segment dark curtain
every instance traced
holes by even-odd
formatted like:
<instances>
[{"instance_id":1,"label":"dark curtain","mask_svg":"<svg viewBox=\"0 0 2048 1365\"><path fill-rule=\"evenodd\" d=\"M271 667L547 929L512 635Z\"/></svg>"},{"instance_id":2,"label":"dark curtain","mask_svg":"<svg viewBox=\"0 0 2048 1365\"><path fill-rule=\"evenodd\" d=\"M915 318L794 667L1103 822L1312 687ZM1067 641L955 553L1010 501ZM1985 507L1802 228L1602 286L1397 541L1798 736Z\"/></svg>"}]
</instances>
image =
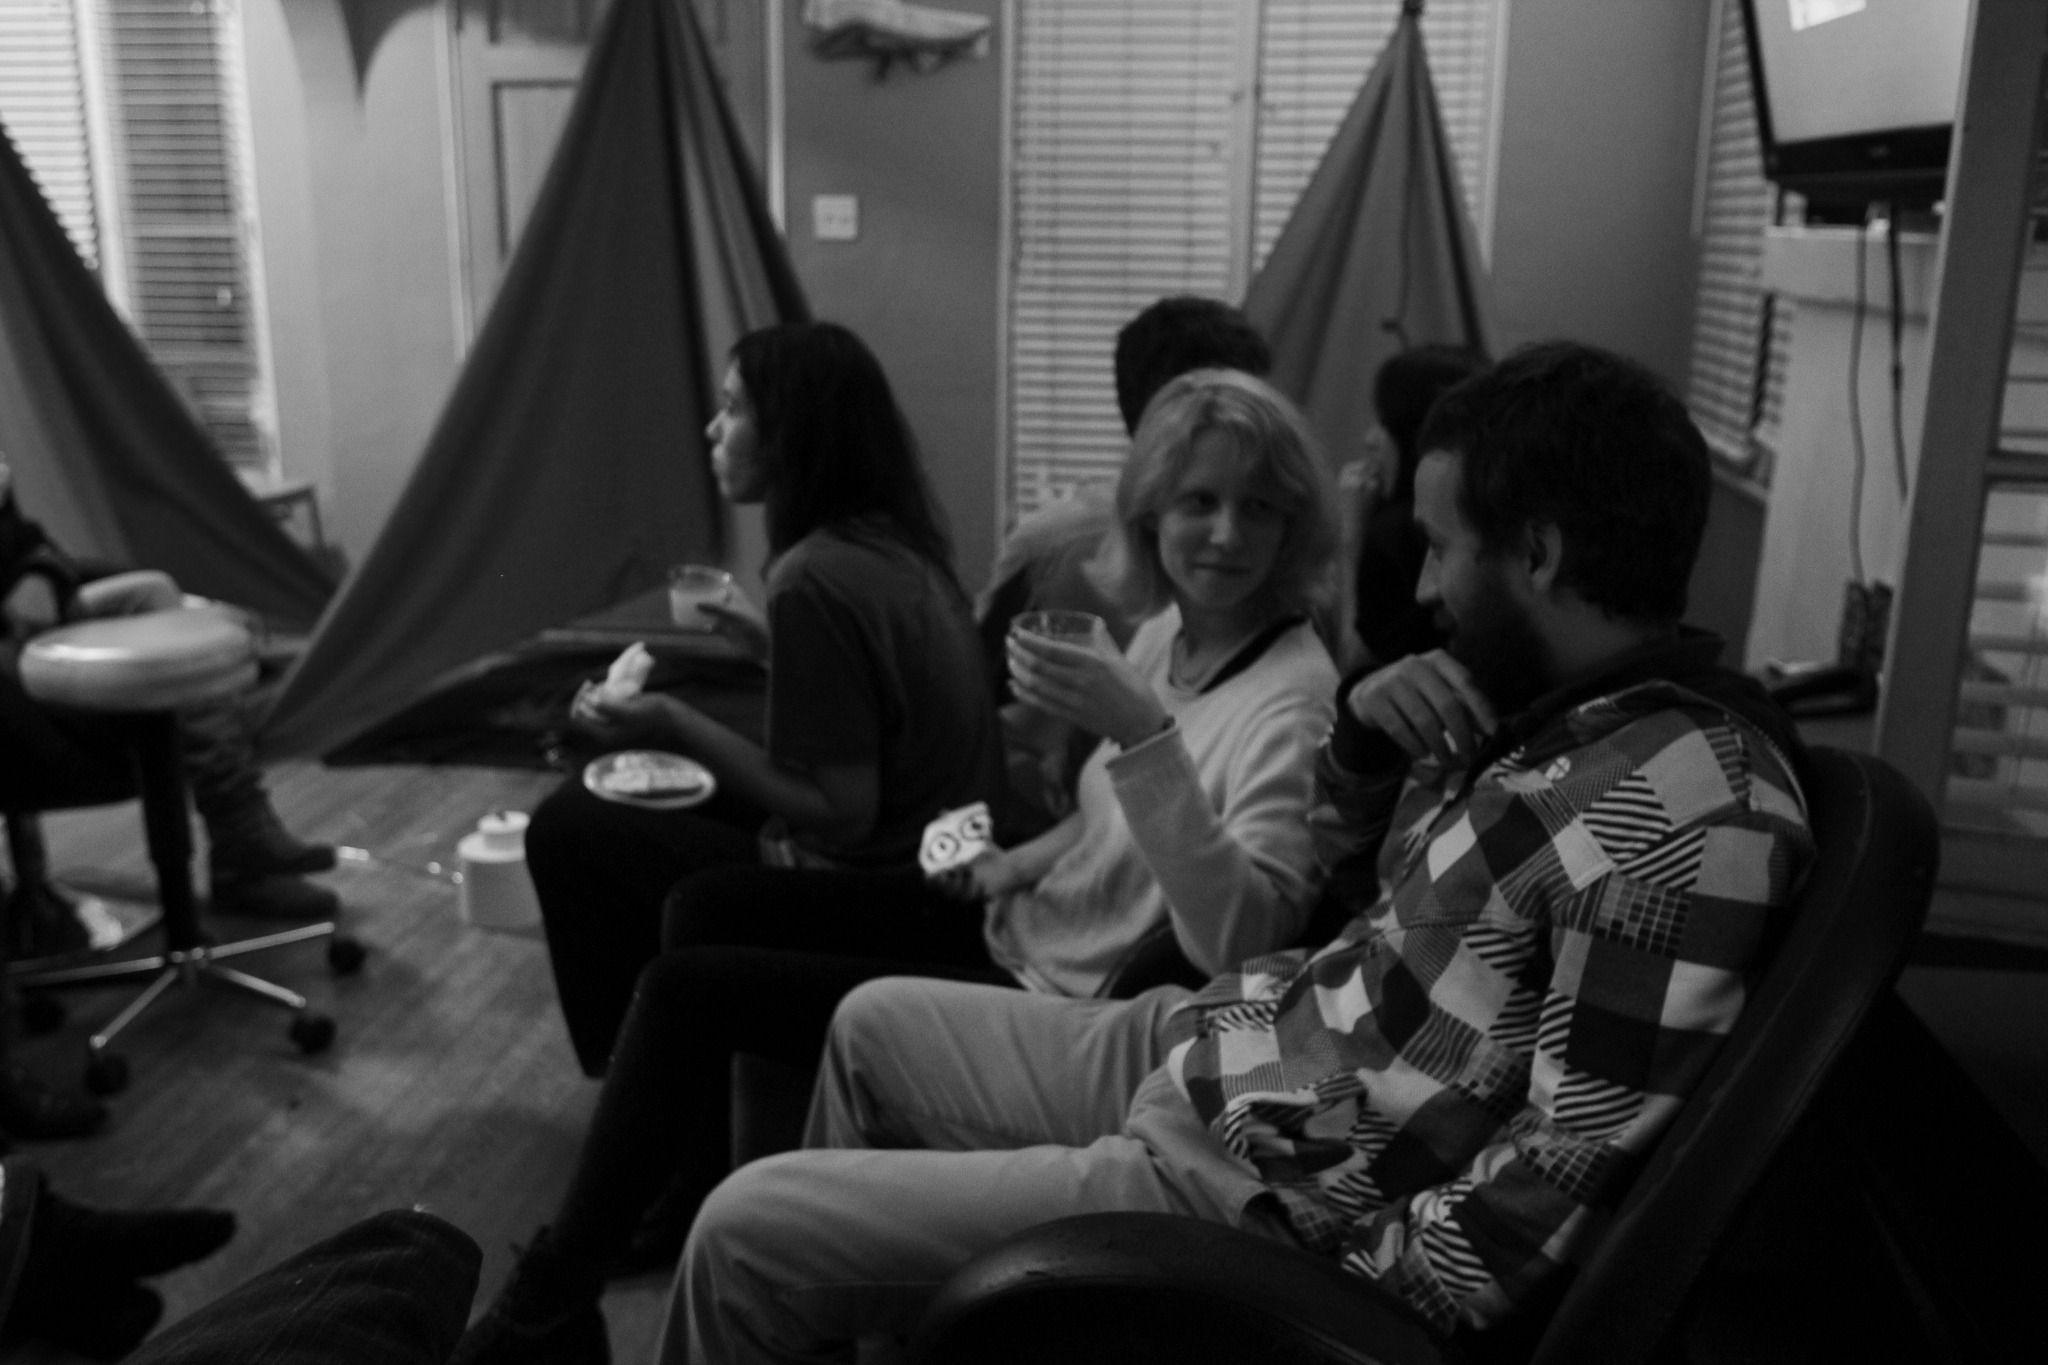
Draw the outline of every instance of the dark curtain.
<instances>
[{"instance_id":1,"label":"dark curtain","mask_svg":"<svg viewBox=\"0 0 2048 1365\"><path fill-rule=\"evenodd\" d=\"M1399 350L1426 343L1464 345L1490 352L1486 288L1473 226L1466 209L1430 77L1419 23L1420 2L1411 0L1246 296L1244 310L1270 341L1274 356L1273 383L1300 403L1335 462L1353 454L1373 419L1370 383L1382 361Z\"/></svg>"},{"instance_id":2,"label":"dark curtain","mask_svg":"<svg viewBox=\"0 0 2048 1365\"><path fill-rule=\"evenodd\" d=\"M725 352L742 331L807 314L803 299L750 167L688 0L617 0L598 35L554 159L489 315L417 467L379 538L331 606L267 718L262 741L269 754L326 752L402 706L449 669L657 584L670 563L720 557L723 522L704 437Z\"/></svg>"},{"instance_id":3,"label":"dark curtain","mask_svg":"<svg viewBox=\"0 0 2048 1365\"><path fill-rule=\"evenodd\" d=\"M99 282L77 253L10 140L0 129L0 452L13 470L20 507L71 555L169 572L186 590L243 605L285 626L303 628L317 617L333 590L327 575L278 525L229 467L186 405L109 302Z\"/></svg>"}]
</instances>

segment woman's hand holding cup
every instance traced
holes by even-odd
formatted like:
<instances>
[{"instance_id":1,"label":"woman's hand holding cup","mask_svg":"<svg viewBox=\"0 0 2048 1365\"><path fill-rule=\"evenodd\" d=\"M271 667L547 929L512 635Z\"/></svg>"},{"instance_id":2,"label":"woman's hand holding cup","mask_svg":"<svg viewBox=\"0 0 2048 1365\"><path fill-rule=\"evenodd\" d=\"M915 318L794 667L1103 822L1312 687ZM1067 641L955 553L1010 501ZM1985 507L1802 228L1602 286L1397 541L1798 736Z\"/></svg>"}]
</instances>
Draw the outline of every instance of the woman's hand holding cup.
<instances>
[{"instance_id":1,"label":"woman's hand holding cup","mask_svg":"<svg viewBox=\"0 0 2048 1365\"><path fill-rule=\"evenodd\" d=\"M1153 690L1113 646L1105 624L1091 613L1068 611L1034 611L1020 614L1013 622L1006 643L1013 688L1018 699L1050 715L1125 746L1137 743L1162 729L1168 716Z\"/></svg>"}]
</instances>

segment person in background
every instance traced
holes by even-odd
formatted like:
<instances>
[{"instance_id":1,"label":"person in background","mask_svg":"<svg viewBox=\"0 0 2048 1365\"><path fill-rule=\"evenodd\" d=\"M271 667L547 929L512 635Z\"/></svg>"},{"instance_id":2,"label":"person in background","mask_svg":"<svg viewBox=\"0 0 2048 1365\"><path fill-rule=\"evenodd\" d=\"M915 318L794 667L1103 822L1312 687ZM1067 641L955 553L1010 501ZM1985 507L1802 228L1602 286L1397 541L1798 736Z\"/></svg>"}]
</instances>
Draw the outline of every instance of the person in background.
<instances>
[{"instance_id":1,"label":"person in background","mask_svg":"<svg viewBox=\"0 0 2048 1365\"><path fill-rule=\"evenodd\" d=\"M984 666L1003 710L1012 830L1019 838L1037 833L1071 810L1074 780L1096 737L1060 724L1043 711L1017 704L1009 694L1008 645L1010 623L1024 611L1056 609L1084 611L1104 618L1117 645L1126 645L1137 624L1101 585L1089 567L1115 538L1114 479L1085 485L1021 518L1003 541L976 610ZM1209 297L1178 295L1159 299L1136 314L1117 333L1113 360L1116 401L1126 432L1134 435L1151 399L1167 381L1192 370L1221 367L1263 378L1271 367L1271 353L1264 339L1237 308Z\"/></svg>"},{"instance_id":2,"label":"person in background","mask_svg":"<svg viewBox=\"0 0 2048 1365\"><path fill-rule=\"evenodd\" d=\"M744 607L706 608L768 668L765 744L731 730L674 696L645 690L621 700L598 686L585 687L572 704L571 720L609 747L673 748L702 762L718 783L721 807L655 811L602 800L573 777L539 804L525 841L565 1022L584 1073L602 1076L637 978L661 946L662 906L677 881L711 867L838 868L918 880L916 854L924 825L942 811L1001 796L1001 741L992 697L980 674L970 604L951 567L949 545L908 425L878 361L858 337L835 323L773 325L740 338L725 369L722 407L707 429L715 475L728 500L764 506L770 554L765 620Z\"/></svg>"},{"instance_id":3,"label":"person in background","mask_svg":"<svg viewBox=\"0 0 2048 1365\"><path fill-rule=\"evenodd\" d=\"M1556 342L1523 350L1446 393L1424 427L1413 507L1428 546L1416 598L1449 622L1447 646L1348 677L1316 771L1324 800L1313 817L1333 899L1353 916L1327 947L1256 957L1193 993L1167 986L1126 1002L1080 1002L925 979L873 981L848 995L832 1023L805 1149L743 1166L704 1202L679 1269L660 1358L726 1364L842 1358L859 1338L906 1333L945 1276L1008 1234L1055 1217L1100 1210L1158 1211L1218 1221L1327 1255L1442 1336L1502 1331L1584 1254L1744 1007L1745 991L1812 859L1792 725L1752 680L1716 665L1720 641L1679 625L1709 503L1709 454L1685 407L1640 365L1583 345Z\"/></svg>"},{"instance_id":4,"label":"person in background","mask_svg":"<svg viewBox=\"0 0 2048 1365\"><path fill-rule=\"evenodd\" d=\"M742 1051L805 1067L814 1063L835 1003L860 981L903 971L995 982L1053 995L1092 997L1153 937L1165 931L1201 975L1299 940L1316 890L1308 830L1312 754L1329 726L1336 672L1307 618L1335 550L1335 526L1324 467L1298 412L1263 382L1233 371L1201 370L1170 380L1149 406L1117 487L1114 602L1143 621L1122 655L1102 631L1085 643L1013 632L1008 644L1020 699L1100 738L1081 774L1075 811L1038 838L936 873L933 886L889 889L858 873L717 869L683 881L672 896L666 952L642 973L577 1170L554 1219L530 1242L510 1282L456 1353L461 1365L600 1360L606 1331L598 1306L604 1275L657 1195L675 1236L665 1246L671 1263L698 1204L732 1164L728 1088L733 1055Z\"/></svg>"},{"instance_id":5,"label":"person in background","mask_svg":"<svg viewBox=\"0 0 2048 1365\"><path fill-rule=\"evenodd\" d=\"M3 765L19 771L0 788L0 810L15 798L32 807L36 792L14 790L14 783L62 782L65 769L53 756L70 745L92 748L112 747L111 727L103 718L50 712L28 699L19 682L19 649L32 635L66 622L183 606L185 596L170 576L154 570L115 572L73 560L17 506L10 469L0 457L0 678L0 744L21 752L23 761ZM284 827L267 795L246 716L233 702L185 710L180 719L184 772L207 835L210 900L214 910L290 921L334 917L339 901L332 891L302 878L336 865L332 846L299 840Z\"/></svg>"},{"instance_id":6,"label":"person in background","mask_svg":"<svg viewBox=\"0 0 2048 1365\"><path fill-rule=\"evenodd\" d=\"M1431 612L1416 601L1415 584L1427 551L1423 535L1412 516L1415 472L1423 455L1417 437L1432 406L1444 392L1482 367L1483 357L1468 349L1430 344L1399 352L1383 362L1374 379L1373 402L1378 424L1367 435L1367 484L1345 508L1347 526L1357 528L1348 546L1352 568L1350 624L1365 660L1381 664L1441 646L1444 633Z\"/></svg>"}]
</instances>

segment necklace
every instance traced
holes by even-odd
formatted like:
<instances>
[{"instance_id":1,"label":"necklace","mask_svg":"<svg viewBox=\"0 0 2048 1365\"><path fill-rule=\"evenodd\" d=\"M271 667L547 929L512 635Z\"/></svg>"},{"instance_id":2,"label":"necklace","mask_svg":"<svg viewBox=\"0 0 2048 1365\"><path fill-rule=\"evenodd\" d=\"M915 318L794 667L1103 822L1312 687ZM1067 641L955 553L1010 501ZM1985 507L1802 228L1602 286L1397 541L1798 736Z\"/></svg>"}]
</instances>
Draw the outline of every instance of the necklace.
<instances>
[{"instance_id":1,"label":"necklace","mask_svg":"<svg viewBox=\"0 0 2048 1365\"><path fill-rule=\"evenodd\" d=\"M1191 644L1184 628L1176 634L1170 651L1168 679L1173 686L1190 691L1200 691L1220 668L1232 659L1241 647L1257 631L1247 632L1230 640L1222 647L1201 648Z\"/></svg>"}]
</instances>

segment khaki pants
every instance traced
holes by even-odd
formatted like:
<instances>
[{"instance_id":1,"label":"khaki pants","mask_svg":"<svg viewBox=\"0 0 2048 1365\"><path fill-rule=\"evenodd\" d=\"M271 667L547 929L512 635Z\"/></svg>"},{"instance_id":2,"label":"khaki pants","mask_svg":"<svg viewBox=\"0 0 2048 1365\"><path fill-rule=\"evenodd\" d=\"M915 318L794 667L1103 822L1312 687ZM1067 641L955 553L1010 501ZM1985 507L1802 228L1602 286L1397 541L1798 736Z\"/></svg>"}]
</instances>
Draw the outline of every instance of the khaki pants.
<instances>
[{"instance_id":1,"label":"khaki pants","mask_svg":"<svg viewBox=\"0 0 2048 1365\"><path fill-rule=\"evenodd\" d=\"M803 1151L769 1158L734 1172L703 1205L679 1268L660 1353L664 1362L848 1361L861 1337L906 1334L938 1285L966 1260L1013 1232L1063 1215L1112 1210L1170 1212L1288 1236L1262 1185L1210 1139L1162 1070L1161 1025L1186 991L1166 986L1129 1001L1081 1001L953 982L893 977L861 986L840 1005L828 1040Z\"/></svg>"}]
</instances>

